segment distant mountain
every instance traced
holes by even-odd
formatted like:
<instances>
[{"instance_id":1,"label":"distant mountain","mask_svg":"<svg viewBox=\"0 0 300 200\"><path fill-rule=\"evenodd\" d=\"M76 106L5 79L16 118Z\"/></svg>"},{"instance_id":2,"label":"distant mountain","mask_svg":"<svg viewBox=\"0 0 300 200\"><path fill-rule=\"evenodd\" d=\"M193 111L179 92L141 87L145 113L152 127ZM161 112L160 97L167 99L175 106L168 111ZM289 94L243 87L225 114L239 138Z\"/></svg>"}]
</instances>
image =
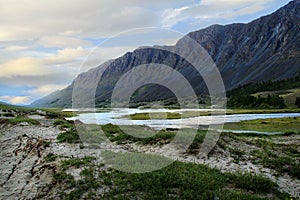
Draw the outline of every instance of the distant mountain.
<instances>
[{"instance_id":1,"label":"distant mountain","mask_svg":"<svg viewBox=\"0 0 300 200\"><path fill-rule=\"evenodd\" d=\"M292 78L300 69L300 0L295 0L270 15L262 17L247 24L233 24L224 26L218 25L213 25L207 28L197 31L189 33L188 36L194 39L205 48L215 62L220 71L227 91L248 83L272 80L270 81ZM202 79L187 61L169 52L150 47L148 48L139 48L132 52L127 53L121 57L103 64L107 67L98 86L96 93L96 103L105 102L111 97L112 91L116 83L122 75L134 67L142 64L153 63L165 64L171 66L185 76L191 84L198 95L207 93L206 87ZM39 107L71 107L73 86L75 82L80 84L84 87L82 91L88 91L91 80L100 80L98 76L103 65L79 75L70 86L60 91L54 93L33 103L32 106ZM171 97L172 93L166 89L160 86L152 85L138 92L135 100L141 101L148 100L152 100ZM174 48L180 48L182 43L179 41Z\"/></svg>"},{"instance_id":2,"label":"distant mountain","mask_svg":"<svg viewBox=\"0 0 300 200\"><path fill-rule=\"evenodd\" d=\"M0 105L9 105L7 103L0 101Z\"/></svg>"}]
</instances>

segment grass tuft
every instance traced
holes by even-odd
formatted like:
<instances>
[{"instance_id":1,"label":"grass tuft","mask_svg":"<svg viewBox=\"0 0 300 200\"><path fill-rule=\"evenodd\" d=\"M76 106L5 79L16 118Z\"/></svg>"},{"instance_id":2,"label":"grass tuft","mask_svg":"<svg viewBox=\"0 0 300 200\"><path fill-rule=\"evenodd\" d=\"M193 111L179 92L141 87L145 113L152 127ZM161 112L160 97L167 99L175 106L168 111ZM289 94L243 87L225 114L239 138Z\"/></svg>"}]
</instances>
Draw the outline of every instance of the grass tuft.
<instances>
[{"instance_id":1,"label":"grass tuft","mask_svg":"<svg viewBox=\"0 0 300 200\"><path fill-rule=\"evenodd\" d=\"M36 120L33 119L20 116L18 116L12 119L9 119L8 122L9 124L16 125L22 123L27 123L31 125L40 125L40 123Z\"/></svg>"},{"instance_id":2,"label":"grass tuft","mask_svg":"<svg viewBox=\"0 0 300 200\"><path fill-rule=\"evenodd\" d=\"M62 132L58 134L57 138L56 138L59 143L65 142L70 143L80 143L80 138L77 132L72 130L70 131Z\"/></svg>"}]
</instances>

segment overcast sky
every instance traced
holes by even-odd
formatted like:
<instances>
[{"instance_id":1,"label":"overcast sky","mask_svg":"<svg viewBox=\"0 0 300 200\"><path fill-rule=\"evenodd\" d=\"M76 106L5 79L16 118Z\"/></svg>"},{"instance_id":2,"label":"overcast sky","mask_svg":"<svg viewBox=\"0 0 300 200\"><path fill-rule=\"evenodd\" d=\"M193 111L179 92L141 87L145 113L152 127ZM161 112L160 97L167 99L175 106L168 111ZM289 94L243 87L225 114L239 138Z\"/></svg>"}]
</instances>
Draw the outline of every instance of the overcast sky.
<instances>
[{"instance_id":1,"label":"overcast sky","mask_svg":"<svg viewBox=\"0 0 300 200\"><path fill-rule=\"evenodd\" d=\"M104 41L102 48L105 49L98 55L96 63L91 62L89 67L96 67L101 62L120 56L127 51L131 51L139 46L148 45L172 45L183 34L206 27L213 24L226 24L236 22L248 22L259 17L273 12L289 2L289 0L157 0L84 0L46 0L42 1L26 0L0 0L0 101L16 104L27 104L52 92L61 89L70 84L80 70L81 66L87 55L99 44ZM146 27L157 27L163 31L144 31ZM112 42L107 42L108 38L120 37ZM155 34L159 35L159 40L150 38L149 33L154 38Z\"/></svg>"}]
</instances>

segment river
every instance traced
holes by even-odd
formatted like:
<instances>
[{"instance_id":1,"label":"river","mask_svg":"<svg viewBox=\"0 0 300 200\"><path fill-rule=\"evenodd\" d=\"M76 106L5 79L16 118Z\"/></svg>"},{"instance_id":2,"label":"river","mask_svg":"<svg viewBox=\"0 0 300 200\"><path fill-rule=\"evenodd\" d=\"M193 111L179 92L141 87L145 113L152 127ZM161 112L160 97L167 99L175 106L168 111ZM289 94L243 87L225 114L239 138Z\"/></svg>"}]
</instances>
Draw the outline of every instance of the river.
<instances>
[{"instance_id":1,"label":"river","mask_svg":"<svg viewBox=\"0 0 300 200\"><path fill-rule=\"evenodd\" d=\"M174 112L181 113L190 111L207 112L212 110L204 109L182 109L178 110L170 109L127 109L114 109L110 111L103 112L97 113L82 113L77 116L72 118L67 118L70 120L79 120L86 124L96 124L103 125L109 123L119 125L143 125L148 126L155 129L176 128L196 128L200 125L207 126L213 124L219 124L232 122L236 122L248 120L263 119L279 118L296 117L300 117L300 113L281 113L259 114L242 114L224 115L204 116L194 117L179 119L161 119L139 120L132 120L126 117L131 114L139 113L143 113Z\"/></svg>"}]
</instances>

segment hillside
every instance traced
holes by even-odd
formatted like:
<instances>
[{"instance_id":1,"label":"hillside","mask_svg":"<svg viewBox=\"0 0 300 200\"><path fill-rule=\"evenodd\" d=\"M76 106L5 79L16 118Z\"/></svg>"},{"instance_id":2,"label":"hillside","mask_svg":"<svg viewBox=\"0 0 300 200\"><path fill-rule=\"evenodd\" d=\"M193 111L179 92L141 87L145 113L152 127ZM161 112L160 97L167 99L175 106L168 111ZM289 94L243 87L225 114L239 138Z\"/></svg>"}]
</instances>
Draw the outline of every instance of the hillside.
<instances>
[{"instance_id":1,"label":"hillside","mask_svg":"<svg viewBox=\"0 0 300 200\"><path fill-rule=\"evenodd\" d=\"M7 103L0 101L0 105L7 105Z\"/></svg>"},{"instance_id":2,"label":"hillside","mask_svg":"<svg viewBox=\"0 0 300 200\"><path fill-rule=\"evenodd\" d=\"M224 26L218 25L214 25L204 29L187 34L205 48L215 62L220 71L227 91L246 84L270 80L273 81L286 79L294 77L300 68L300 0L294 0L287 5L270 15L262 17L247 24L233 24ZM101 79L98 85L96 93L96 105L109 101L114 87L116 83L122 75L138 65L150 63L154 63L165 64L172 67L184 75L191 84L198 95L207 93L206 87L202 79L186 60L166 51L159 50L156 48L147 47L149 48L139 48L132 52L127 53L121 57L106 63L85 73L80 74L71 85L64 89L54 93L31 104L31 106L40 107L71 107L72 93L75 81L83 86L82 94L77 94L84 97L84 92L89 91L89 83L93 81ZM162 87L155 85L145 87L134 96L136 101L154 100L168 98L173 96L171 92ZM102 77L97 77L104 64L107 68ZM180 48L182 44L180 41L174 46L169 48Z\"/></svg>"},{"instance_id":3,"label":"hillside","mask_svg":"<svg viewBox=\"0 0 300 200\"><path fill-rule=\"evenodd\" d=\"M300 106L296 102L297 98L300 98L300 72L294 78L282 80L275 81L271 81L255 83L250 83L246 85L239 87L227 92L228 99L228 106L235 108L239 107L240 108L273 108L296 107Z\"/></svg>"}]
</instances>

